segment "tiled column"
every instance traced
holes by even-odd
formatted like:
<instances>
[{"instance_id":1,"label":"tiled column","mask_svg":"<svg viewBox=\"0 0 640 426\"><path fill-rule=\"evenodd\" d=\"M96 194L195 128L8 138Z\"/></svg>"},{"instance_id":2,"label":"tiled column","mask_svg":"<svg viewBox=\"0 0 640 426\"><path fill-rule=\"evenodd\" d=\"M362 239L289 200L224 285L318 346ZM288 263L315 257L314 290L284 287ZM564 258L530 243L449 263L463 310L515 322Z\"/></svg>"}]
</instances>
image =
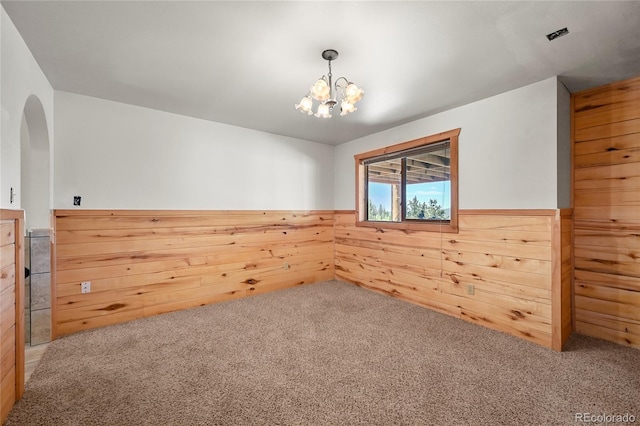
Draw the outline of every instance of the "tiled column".
<instances>
[{"instance_id":1,"label":"tiled column","mask_svg":"<svg viewBox=\"0 0 640 426\"><path fill-rule=\"evenodd\" d=\"M30 231L29 235L30 243L31 268L30 285L31 293L30 298L31 336L30 341L32 346L48 342L50 341L51 327L51 310L50 249L50 233L49 229L37 229Z\"/></svg>"},{"instance_id":2,"label":"tiled column","mask_svg":"<svg viewBox=\"0 0 640 426\"><path fill-rule=\"evenodd\" d=\"M31 321L30 296L31 292L30 287L30 282L31 276L25 278L25 290L24 294L25 296L25 344L30 346L31 332L31 327L30 329ZM25 253L24 260L25 268L29 270L31 269L30 254L30 235L28 232L24 239L24 247Z\"/></svg>"}]
</instances>

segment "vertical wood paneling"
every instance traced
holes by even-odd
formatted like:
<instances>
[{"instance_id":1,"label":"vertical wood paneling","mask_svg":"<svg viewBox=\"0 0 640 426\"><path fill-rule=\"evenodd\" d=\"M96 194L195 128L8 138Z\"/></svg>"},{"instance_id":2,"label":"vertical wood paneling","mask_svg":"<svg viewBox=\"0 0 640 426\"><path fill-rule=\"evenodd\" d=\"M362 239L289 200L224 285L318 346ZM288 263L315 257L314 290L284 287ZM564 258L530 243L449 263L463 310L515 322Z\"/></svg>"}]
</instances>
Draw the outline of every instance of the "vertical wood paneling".
<instances>
[{"instance_id":1,"label":"vertical wood paneling","mask_svg":"<svg viewBox=\"0 0 640 426\"><path fill-rule=\"evenodd\" d=\"M574 279L576 330L581 333L634 347L640 347L640 77L573 94L574 209L575 219L574 227L575 263Z\"/></svg>"},{"instance_id":2,"label":"vertical wood paneling","mask_svg":"<svg viewBox=\"0 0 640 426\"><path fill-rule=\"evenodd\" d=\"M2 240L0 240L0 266L3 271L12 270L11 279L7 273L3 273L2 287L0 293L0 417L3 423L15 401L15 286L15 220L2 220L0 224L0 228L2 232Z\"/></svg>"},{"instance_id":3,"label":"vertical wood paneling","mask_svg":"<svg viewBox=\"0 0 640 426\"><path fill-rule=\"evenodd\" d=\"M23 253L24 227L23 213L20 211L0 210L0 423L4 422L15 402L20 399L24 391L24 307L23 282L24 257Z\"/></svg>"},{"instance_id":4,"label":"vertical wood paneling","mask_svg":"<svg viewBox=\"0 0 640 426\"><path fill-rule=\"evenodd\" d=\"M552 348L560 351L573 330L573 322L572 269L572 209L562 209L557 212L554 222L553 237L553 256L552 261L553 265L552 295Z\"/></svg>"},{"instance_id":5,"label":"vertical wood paneling","mask_svg":"<svg viewBox=\"0 0 640 426\"><path fill-rule=\"evenodd\" d=\"M54 336L158 314L334 278L333 243L333 211L114 211L60 210L55 212L55 291ZM81 294L82 281L91 281L91 293Z\"/></svg>"},{"instance_id":6,"label":"vertical wood paneling","mask_svg":"<svg viewBox=\"0 0 640 426\"><path fill-rule=\"evenodd\" d=\"M567 261L561 263L562 253L555 258L554 247L566 254L570 241L566 229L570 222L561 222L561 213L555 210L531 211L459 211L459 234L453 234L408 230L379 229L355 226L355 213L336 213L335 224L336 276L341 279L451 315L517 336L551 348L554 330L552 308L558 308L559 321L570 317L570 299L566 300L566 290L570 288L569 284L554 281L570 278ZM564 338L562 333L568 330L560 324L558 342ZM553 301L557 292L560 302ZM555 234L556 216L559 228Z\"/></svg>"}]
</instances>

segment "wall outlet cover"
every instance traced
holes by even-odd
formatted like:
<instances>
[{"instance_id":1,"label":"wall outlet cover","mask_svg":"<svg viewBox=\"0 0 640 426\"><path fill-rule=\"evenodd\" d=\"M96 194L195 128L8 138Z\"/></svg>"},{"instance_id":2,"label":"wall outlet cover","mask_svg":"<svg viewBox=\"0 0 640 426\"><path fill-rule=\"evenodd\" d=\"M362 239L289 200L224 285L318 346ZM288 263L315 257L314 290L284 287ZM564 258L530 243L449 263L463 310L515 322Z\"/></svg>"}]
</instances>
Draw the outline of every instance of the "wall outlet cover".
<instances>
[{"instance_id":1,"label":"wall outlet cover","mask_svg":"<svg viewBox=\"0 0 640 426\"><path fill-rule=\"evenodd\" d=\"M76 206L80 206L81 204L81 196L74 196L73 199L73 205Z\"/></svg>"}]
</instances>

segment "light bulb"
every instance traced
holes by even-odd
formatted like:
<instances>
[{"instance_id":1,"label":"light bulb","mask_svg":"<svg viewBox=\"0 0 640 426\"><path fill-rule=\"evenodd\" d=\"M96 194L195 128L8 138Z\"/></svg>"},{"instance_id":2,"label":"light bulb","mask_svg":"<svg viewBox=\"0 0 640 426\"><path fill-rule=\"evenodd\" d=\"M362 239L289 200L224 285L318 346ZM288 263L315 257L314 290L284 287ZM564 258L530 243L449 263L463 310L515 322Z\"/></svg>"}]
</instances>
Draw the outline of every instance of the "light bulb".
<instances>
[{"instance_id":1,"label":"light bulb","mask_svg":"<svg viewBox=\"0 0 640 426\"><path fill-rule=\"evenodd\" d=\"M345 97L349 103L354 104L362 99L364 94L364 90L353 83L349 83L345 89Z\"/></svg>"},{"instance_id":2,"label":"light bulb","mask_svg":"<svg viewBox=\"0 0 640 426\"><path fill-rule=\"evenodd\" d=\"M347 100L343 100L341 103L341 114L339 115L343 116L348 114L357 110L353 104L348 102Z\"/></svg>"},{"instance_id":3,"label":"light bulb","mask_svg":"<svg viewBox=\"0 0 640 426\"><path fill-rule=\"evenodd\" d=\"M327 81L322 77L315 82L313 86L310 87L310 93L313 98L320 101L324 101L329 99L330 95L330 88Z\"/></svg>"},{"instance_id":4,"label":"light bulb","mask_svg":"<svg viewBox=\"0 0 640 426\"><path fill-rule=\"evenodd\" d=\"M319 104L318 110L315 116L319 118L331 118L330 109L328 104Z\"/></svg>"},{"instance_id":5,"label":"light bulb","mask_svg":"<svg viewBox=\"0 0 640 426\"><path fill-rule=\"evenodd\" d=\"M301 112L310 115L314 114L313 113L311 109L312 107L312 101L311 97L307 95L301 99L300 103L295 105L295 108Z\"/></svg>"}]
</instances>

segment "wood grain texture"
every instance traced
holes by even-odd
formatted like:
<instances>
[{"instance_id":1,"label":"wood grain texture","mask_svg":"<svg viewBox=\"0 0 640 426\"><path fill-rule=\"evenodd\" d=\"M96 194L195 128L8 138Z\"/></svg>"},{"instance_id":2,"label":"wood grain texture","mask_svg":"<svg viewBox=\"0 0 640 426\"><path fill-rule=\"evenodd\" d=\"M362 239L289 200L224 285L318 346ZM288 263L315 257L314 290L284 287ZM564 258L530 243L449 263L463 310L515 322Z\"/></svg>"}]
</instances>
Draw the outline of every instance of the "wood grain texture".
<instances>
[{"instance_id":1,"label":"wood grain texture","mask_svg":"<svg viewBox=\"0 0 640 426\"><path fill-rule=\"evenodd\" d=\"M575 262L574 281L576 330L581 333L640 349L640 230L640 77L572 95L574 174L574 252Z\"/></svg>"},{"instance_id":2,"label":"wood grain texture","mask_svg":"<svg viewBox=\"0 0 640 426\"><path fill-rule=\"evenodd\" d=\"M555 316L552 309L557 309L559 342L570 332L571 322L570 273L570 211L534 210L529 215L527 210L492 211L461 211L459 213L459 233L455 235L433 232L362 227L356 226L355 212L335 213L335 261L336 277L363 287L424 306L434 310L517 336L548 347L560 348L553 344L556 327L551 327ZM469 294L469 286L473 286L473 294Z\"/></svg>"},{"instance_id":3,"label":"wood grain texture","mask_svg":"<svg viewBox=\"0 0 640 426\"><path fill-rule=\"evenodd\" d=\"M572 209L560 209L556 214L554 222L552 249L553 253L552 264L552 345L553 349L560 351L573 331L573 315L572 272L573 268L572 255Z\"/></svg>"},{"instance_id":4,"label":"wood grain texture","mask_svg":"<svg viewBox=\"0 0 640 426\"><path fill-rule=\"evenodd\" d=\"M334 211L125 211L57 210L55 214L55 281L54 336L191 307L239 298L298 285L334 278ZM91 293L81 294L81 281L91 281Z\"/></svg>"},{"instance_id":5,"label":"wood grain texture","mask_svg":"<svg viewBox=\"0 0 640 426\"><path fill-rule=\"evenodd\" d=\"M6 419L9 412L17 400L21 398L24 391L24 255L24 220L22 211L6 210L0 210L0 423Z\"/></svg>"},{"instance_id":6,"label":"wood grain texture","mask_svg":"<svg viewBox=\"0 0 640 426\"><path fill-rule=\"evenodd\" d=\"M2 289L0 293L0 418L3 423L15 401L15 390L16 386L15 375L15 356L16 352L15 345L16 341L15 328L15 290L16 286L15 277L16 264L15 251L15 220L1 220L0 225L2 236L0 243L0 263L3 271L12 271L10 278L7 272L3 272Z\"/></svg>"}]
</instances>

